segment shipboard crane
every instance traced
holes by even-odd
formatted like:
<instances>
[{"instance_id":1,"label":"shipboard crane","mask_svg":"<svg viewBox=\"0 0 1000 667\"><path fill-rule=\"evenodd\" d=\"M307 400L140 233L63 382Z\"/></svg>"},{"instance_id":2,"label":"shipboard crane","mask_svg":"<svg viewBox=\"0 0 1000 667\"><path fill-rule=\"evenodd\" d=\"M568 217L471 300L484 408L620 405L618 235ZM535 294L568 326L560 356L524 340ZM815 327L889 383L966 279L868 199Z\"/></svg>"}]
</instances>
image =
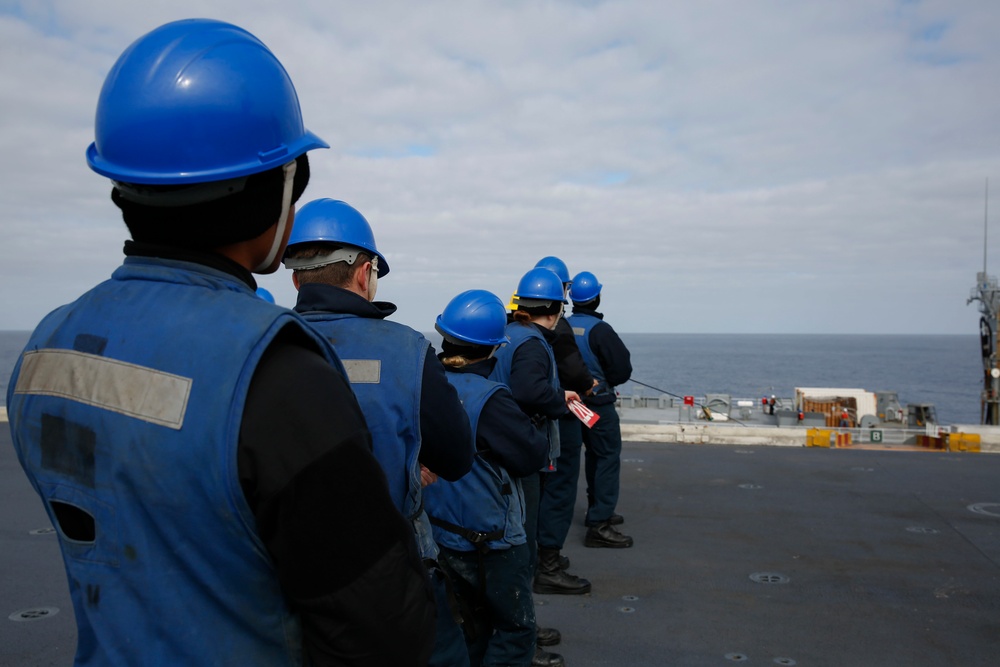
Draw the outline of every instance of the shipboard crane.
<instances>
[{"instance_id":1,"label":"shipboard crane","mask_svg":"<svg viewBox=\"0 0 1000 667\"><path fill-rule=\"evenodd\" d=\"M980 337L984 376L984 386L981 396L981 425L1000 425L1000 350L998 336L1000 325L1000 286L996 277L988 275L987 270L988 196L988 178L986 184L986 204L984 224L984 256L983 271L977 274L977 284L967 301L967 305L975 301L979 301L980 319Z\"/></svg>"}]
</instances>

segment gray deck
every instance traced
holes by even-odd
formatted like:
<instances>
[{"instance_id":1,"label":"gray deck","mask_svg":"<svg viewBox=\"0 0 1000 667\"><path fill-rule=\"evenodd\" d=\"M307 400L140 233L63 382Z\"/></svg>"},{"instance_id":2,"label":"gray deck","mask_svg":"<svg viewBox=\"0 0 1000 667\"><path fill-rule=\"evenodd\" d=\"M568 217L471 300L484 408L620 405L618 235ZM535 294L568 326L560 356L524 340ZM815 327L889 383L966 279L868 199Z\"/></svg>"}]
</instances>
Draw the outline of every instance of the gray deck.
<instances>
[{"instance_id":1,"label":"gray deck","mask_svg":"<svg viewBox=\"0 0 1000 667\"><path fill-rule=\"evenodd\" d=\"M56 535L51 530L51 525L41 503L24 474L14 452L7 423L0 421L0 665L13 667L72 666L75 652L76 632L73 611ZM38 612L29 614L39 620L13 621L10 617L24 612ZM32 531L48 531L41 534Z\"/></svg>"},{"instance_id":2,"label":"gray deck","mask_svg":"<svg viewBox=\"0 0 1000 667\"><path fill-rule=\"evenodd\" d=\"M812 665L862 667L963 665L984 667L1000 664L1000 456L989 454L808 449L785 447L627 443L623 453L621 512L637 545L628 551L582 548L583 525L575 526L566 549L574 572L593 580L593 594L586 596L537 596L539 623L561 629L565 640L556 648L572 667L635 665ZM73 617L55 534L29 534L50 524L14 457L5 423L0 425L0 541L3 557L0 590L0 665L72 665L75 639ZM7 616L37 607L60 610L38 620L14 622ZM750 575L763 573L762 580L786 583L754 583ZM968 509L981 503L988 514Z\"/></svg>"}]
</instances>

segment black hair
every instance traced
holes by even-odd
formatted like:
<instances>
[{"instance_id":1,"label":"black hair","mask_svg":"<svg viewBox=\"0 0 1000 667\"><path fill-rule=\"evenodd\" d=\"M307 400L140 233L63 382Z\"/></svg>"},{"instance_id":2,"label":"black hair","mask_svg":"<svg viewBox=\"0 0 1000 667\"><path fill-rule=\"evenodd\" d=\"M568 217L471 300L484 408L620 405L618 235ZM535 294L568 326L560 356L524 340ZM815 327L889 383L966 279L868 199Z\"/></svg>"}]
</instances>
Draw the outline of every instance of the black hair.
<instances>
[{"instance_id":1,"label":"black hair","mask_svg":"<svg viewBox=\"0 0 1000 667\"><path fill-rule=\"evenodd\" d=\"M183 206L159 207L137 203L123 197L117 187L112 190L112 200L121 210L124 221L134 241L190 249L212 249L255 238L277 223L281 212L284 177L283 168L276 168L249 176L242 191L211 201ZM308 183L310 174L308 156L304 154L297 158L292 191L292 203L298 202ZM147 186L148 190L165 192L187 186Z\"/></svg>"},{"instance_id":2,"label":"black hair","mask_svg":"<svg viewBox=\"0 0 1000 667\"><path fill-rule=\"evenodd\" d=\"M563 304L559 301L552 301L547 305L531 306L517 305L517 312L523 312L533 318L534 317L557 314L561 312Z\"/></svg>"}]
</instances>

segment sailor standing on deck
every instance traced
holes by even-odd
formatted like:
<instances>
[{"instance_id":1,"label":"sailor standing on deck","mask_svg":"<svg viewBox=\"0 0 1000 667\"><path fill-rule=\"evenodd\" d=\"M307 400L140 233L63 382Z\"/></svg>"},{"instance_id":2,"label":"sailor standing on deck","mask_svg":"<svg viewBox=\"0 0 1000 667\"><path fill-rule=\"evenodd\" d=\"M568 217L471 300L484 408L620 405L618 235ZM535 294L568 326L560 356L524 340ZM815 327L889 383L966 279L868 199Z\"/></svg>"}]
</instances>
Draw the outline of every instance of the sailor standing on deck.
<instances>
[{"instance_id":1,"label":"sailor standing on deck","mask_svg":"<svg viewBox=\"0 0 1000 667\"><path fill-rule=\"evenodd\" d=\"M538 525L538 565L533 584L534 592L540 594L586 594L592 589L589 580L570 574L568 558L560 555L572 522L577 493L582 445L582 423L571 413L558 419L560 453L554 469L545 475L540 497ZM597 384L583 360L570 325L561 312L554 329L542 329L542 334L551 345L556 361L560 386L573 390L582 396L590 393ZM550 256L539 260L535 267L548 268L558 275L566 298L572 282L566 265L559 257ZM546 645L540 632L539 645Z\"/></svg>"},{"instance_id":2,"label":"sailor standing on deck","mask_svg":"<svg viewBox=\"0 0 1000 667\"><path fill-rule=\"evenodd\" d=\"M448 604L443 574L436 569L438 551L422 502L422 475L456 481L472 468L474 453L470 424L455 389L446 378L444 368L425 337L407 326L385 319L397 310L392 303L374 301L378 279L389 273L388 263L376 247L370 224L357 209L340 200L320 199L307 203L299 212L283 260L299 293L295 309L332 343L345 368L372 434L374 454L384 469L395 505L412 523L420 551L430 569L438 603L438 620L435 648L430 664L451 667L468 664L465 642Z\"/></svg>"},{"instance_id":3,"label":"sailor standing on deck","mask_svg":"<svg viewBox=\"0 0 1000 667\"><path fill-rule=\"evenodd\" d=\"M526 273L519 282L513 301L516 309L506 331L510 343L500 348L496 355L498 361L489 379L507 384L521 409L546 436L549 443L549 457L540 474L529 475L522 479L526 512L525 526L533 572L538 561L537 536L541 476L554 469L559 453L559 436L557 419L569 413L566 403L579 399L578 393L560 388L555 358L543 332L552 329L560 318L564 301L562 281L554 272L547 268L537 267ZM532 664L552 667L563 664L562 656L538 649Z\"/></svg>"},{"instance_id":4,"label":"sailor standing on deck","mask_svg":"<svg viewBox=\"0 0 1000 667\"><path fill-rule=\"evenodd\" d=\"M78 626L76 664L423 665L430 652L435 609L410 529L391 502L383 473L372 455L363 417L332 348L299 317L256 296L253 274L276 270L309 172L306 152L327 144L303 128L297 96L285 69L258 39L236 26L206 19L167 24L138 39L118 60L106 80L97 105L96 140L86 152L91 169L114 180L113 196L134 239L125 243L126 262L108 280L46 317L34 332L10 382L7 402L14 446L59 535Z\"/></svg>"},{"instance_id":5,"label":"sailor standing on deck","mask_svg":"<svg viewBox=\"0 0 1000 667\"><path fill-rule=\"evenodd\" d=\"M425 502L441 552L441 561L454 575L457 590L472 614L466 620L466 636L471 665L530 665L535 655L535 615L531 589L530 555L524 528L524 498L519 478L533 474L547 462L548 440L520 410L506 386L487 379L497 360L492 356L498 345L506 344L506 313L503 303L494 294L481 290L471 290L454 297L437 319L436 328L443 337L441 359L446 368L448 380L458 391L473 428L477 454L472 472L454 483L439 481L425 489Z\"/></svg>"},{"instance_id":6,"label":"sailor standing on deck","mask_svg":"<svg viewBox=\"0 0 1000 667\"><path fill-rule=\"evenodd\" d=\"M615 514L619 493L621 441L620 422L615 406L616 397L615 386L623 384L630 378L632 370L629 351L611 326L603 321L603 315L598 311L602 286L592 272L583 271L574 277L570 295L574 305L573 313L568 319L573 328L583 359L594 376L599 382L592 393L584 398L584 403L600 417L592 429L583 429L583 439L585 447L585 474L587 482L588 509L585 521L588 528L583 545L589 547L627 548L633 546L633 538L619 532L614 526L621 523L620 515Z\"/></svg>"}]
</instances>

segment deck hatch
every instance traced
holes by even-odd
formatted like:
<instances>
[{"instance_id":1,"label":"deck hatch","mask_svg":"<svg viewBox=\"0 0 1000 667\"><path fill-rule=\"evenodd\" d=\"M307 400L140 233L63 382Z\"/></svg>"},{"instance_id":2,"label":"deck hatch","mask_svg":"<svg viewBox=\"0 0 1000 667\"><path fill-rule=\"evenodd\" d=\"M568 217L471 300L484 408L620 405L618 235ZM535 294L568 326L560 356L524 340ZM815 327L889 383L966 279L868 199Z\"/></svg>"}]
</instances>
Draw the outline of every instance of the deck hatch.
<instances>
[{"instance_id":1,"label":"deck hatch","mask_svg":"<svg viewBox=\"0 0 1000 667\"><path fill-rule=\"evenodd\" d=\"M976 503L966 507L972 512L989 516L1000 517L1000 503Z\"/></svg>"},{"instance_id":2,"label":"deck hatch","mask_svg":"<svg viewBox=\"0 0 1000 667\"><path fill-rule=\"evenodd\" d=\"M58 613L59 609L54 607L40 607L18 611L8 616L9 620L21 622L26 621L34 621L49 618Z\"/></svg>"}]
</instances>

